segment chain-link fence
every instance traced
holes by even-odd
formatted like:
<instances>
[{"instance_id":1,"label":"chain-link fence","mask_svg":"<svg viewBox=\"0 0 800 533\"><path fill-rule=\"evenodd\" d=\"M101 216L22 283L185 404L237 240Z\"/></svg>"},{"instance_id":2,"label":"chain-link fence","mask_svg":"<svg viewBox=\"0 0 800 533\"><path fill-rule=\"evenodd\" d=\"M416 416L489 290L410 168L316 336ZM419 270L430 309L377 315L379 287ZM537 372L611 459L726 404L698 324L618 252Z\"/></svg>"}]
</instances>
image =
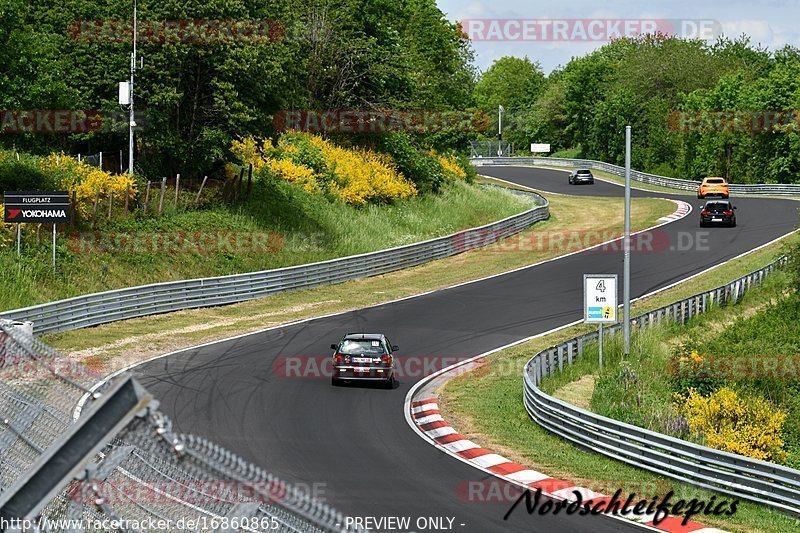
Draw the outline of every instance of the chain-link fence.
<instances>
[{"instance_id":1,"label":"chain-link fence","mask_svg":"<svg viewBox=\"0 0 800 533\"><path fill-rule=\"evenodd\" d=\"M8 321L0 320L0 473L0 518L29 520L44 531L140 531L154 528L170 531L260 531L311 532L344 531L345 518L333 508L202 437L174 434L170 420L158 410L157 402L141 392L128 418L119 409L109 417L108 410L93 409L94 404L114 405L111 396L124 396L119 380L135 383L129 376L120 377L93 394L78 420L72 420L73 408L99 376L97 371L65 356ZM96 452L84 457L74 457L81 444L76 439L95 438L107 434ZM69 460L81 465L67 476L43 476ZM50 496L33 502L31 495L46 493ZM114 427L115 420L125 420L121 428ZM87 433L76 430L82 423ZM137 383L134 388L145 392Z\"/></svg>"},{"instance_id":2,"label":"chain-link fence","mask_svg":"<svg viewBox=\"0 0 800 533\"><path fill-rule=\"evenodd\" d=\"M476 158L508 157L513 155L512 150L512 146L509 141L487 140L480 141L470 141L471 157Z\"/></svg>"}]
</instances>

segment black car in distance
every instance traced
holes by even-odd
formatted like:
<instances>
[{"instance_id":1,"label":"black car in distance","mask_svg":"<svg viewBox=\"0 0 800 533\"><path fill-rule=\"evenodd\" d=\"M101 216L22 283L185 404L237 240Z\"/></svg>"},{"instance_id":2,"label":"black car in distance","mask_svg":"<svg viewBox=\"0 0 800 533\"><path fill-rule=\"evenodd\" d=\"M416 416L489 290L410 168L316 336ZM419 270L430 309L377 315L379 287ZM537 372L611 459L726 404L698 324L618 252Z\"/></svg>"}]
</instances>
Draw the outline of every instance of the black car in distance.
<instances>
[{"instance_id":1,"label":"black car in distance","mask_svg":"<svg viewBox=\"0 0 800 533\"><path fill-rule=\"evenodd\" d=\"M736 227L736 220L735 211L737 208L728 200L711 200L701 207L700 218L700 227L707 227L713 225L725 225L731 227Z\"/></svg>"}]
</instances>

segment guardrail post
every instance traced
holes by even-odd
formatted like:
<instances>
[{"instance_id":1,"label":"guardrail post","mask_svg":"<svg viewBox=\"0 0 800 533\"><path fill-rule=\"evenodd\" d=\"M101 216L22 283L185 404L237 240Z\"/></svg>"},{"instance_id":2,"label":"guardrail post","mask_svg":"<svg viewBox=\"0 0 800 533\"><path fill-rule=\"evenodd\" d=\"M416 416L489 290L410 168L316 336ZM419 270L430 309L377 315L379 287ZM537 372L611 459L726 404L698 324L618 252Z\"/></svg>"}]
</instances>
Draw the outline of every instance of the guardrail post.
<instances>
[{"instance_id":1,"label":"guardrail post","mask_svg":"<svg viewBox=\"0 0 800 533\"><path fill-rule=\"evenodd\" d=\"M559 345L557 350L558 360L558 364L559 372L560 374L563 370L563 351L564 347L563 345Z\"/></svg>"},{"instance_id":2,"label":"guardrail post","mask_svg":"<svg viewBox=\"0 0 800 533\"><path fill-rule=\"evenodd\" d=\"M575 344L575 342L571 341L567 343L567 352L568 364L572 366L573 360L573 355Z\"/></svg>"},{"instance_id":3,"label":"guardrail post","mask_svg":"<svg viewBox=\"0 0 800 533\"><path fill-rule=\"evenodd\" d=\"M554 373L555 365L555 350L549 350L548 353L548 367L550 374Z\"/></svg>"},{"instance_id":4,"label":"guardrail post","mask_svg":"<svg viewBox=\"0 0 800 533\"><path fill-rule=\"evenodd\" d=\"M582 336L577 338L577 351L578 357L582 357L583 353L583 338Z\"/></svg>"}]
</instances>

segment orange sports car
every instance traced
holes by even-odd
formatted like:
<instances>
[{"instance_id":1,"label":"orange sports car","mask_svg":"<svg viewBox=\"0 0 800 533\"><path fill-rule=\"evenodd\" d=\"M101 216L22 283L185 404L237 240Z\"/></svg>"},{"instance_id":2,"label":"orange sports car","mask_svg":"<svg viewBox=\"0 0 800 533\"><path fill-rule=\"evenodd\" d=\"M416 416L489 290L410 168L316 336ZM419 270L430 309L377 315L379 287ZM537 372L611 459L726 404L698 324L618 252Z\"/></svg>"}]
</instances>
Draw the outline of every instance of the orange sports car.
<instances>
[{"instance_id":1,"label":"orange sports car","mask_svg":"<svg viewBox=\"0 0 800 533\"><path fill-rule=\"evenodd\" d=\"M717 196L723 198L729 198L729 187L725 179L721 177L706 177L699 186L697 192L697 199L703 199L712 196Z\"/></svg>"}]
</instances>

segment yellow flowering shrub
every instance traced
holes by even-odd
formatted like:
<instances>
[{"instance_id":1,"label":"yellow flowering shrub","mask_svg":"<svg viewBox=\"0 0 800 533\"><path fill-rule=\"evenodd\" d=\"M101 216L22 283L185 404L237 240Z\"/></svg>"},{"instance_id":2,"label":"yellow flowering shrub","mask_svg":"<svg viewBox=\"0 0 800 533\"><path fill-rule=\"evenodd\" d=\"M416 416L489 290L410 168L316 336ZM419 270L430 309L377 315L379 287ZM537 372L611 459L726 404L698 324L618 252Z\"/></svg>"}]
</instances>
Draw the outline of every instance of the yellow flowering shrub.
<instances>
[{"instance_id":1,"label":"yellow flowering shrub","mask_svg":"<svg viewBox=\"0 0 800 533\"><path fill-rule=\"evenodd\" d=\"M302 165L297 164L289 159L268 159L266 162L273 174L289 182L301 185L303 189L310 193L318 192L320 189L319 185L312 169Z\"/></svg>"},{"instance_id":2,"label":"yellow flowering shrub","mask_svg":"<svg viewBox=\"0 0 800 533\"><path fill-rule=\"evenodd\" d=\"M369 202L379 202L413 197L418 193L413 183L400 174L390 157L386 154L379 154L369 150L342 148L313 134L310 138L310 143L321 151L335 186L327 189L348 204L363 205Z\"/></svg>"},{"instance_id":3,"label":"yellow flowering shrub","mask_svg":"<svg viewBox=\"0 0 800 533\"><path fill-rule=\"evenodd\" d=\"M433 157L438 161L442 168L446 177L453 179L459 179L463 180L467 178L466 171L462 168L457 159L453 156L440 154L431 148L429 155Z\"/></svg>"},{"instance_id":4,"label":"yellow flowering shrub","mask_svg":"<svg viewBox=\"0 0 800 533\"><path fill-rule=\"evenodd\" d=\"M694 390L690 390L688 396L679 398L683 403L682 408L687 418L690 430L698 437L702 438L708 447L757 459L779 463L785 461L788 455L784 450L782 431L787 414L783 411L775 409L764 399L759 397L747 399L741 398L732 388L724 387L705 397Z\"/></svg>"},{"instance_id":5,"label":"yellow flowering shrub","mask_svg":"<svg viewBox=\"0 0 800 533\"><path fill-rule=\"evenodd\" d=\"M266 163L265 155L271 146L271 141L268 139L263 140L260 145L252 136L248 136L241 140L233 140L230 150L244 165L252 164L255 171L260 170Z\"/></svg>"},{"instance_id":6,"label":"yellow flowering shrub","mask_svg":"<svg viewBox=\"0 0 800 533\"><path fill-rule=\"evenodd\" d=\"M414 184L400 173L390 155L367 150L342 148L317 135L292 132L278 139L277 148L273 148L270 141L259 142L250 137L234 142L230 150L244 163L252 163L256 170L266 167L276 176L289 182L299 184L308 192L324 192L349 204L362 205L372 202L381 202L412 197L418 194Z\"/></svg>"},{"instance_id":7,"label":"yellow flowering shrub","mask_svg":"<svg viewBox=\"0 0 800 533\"><path fill-rule=\"evenodd\" d=\"M75 209L80 217L86 218L91 214L98 189L100 192L100 201L107 201L112 190L115 198L119 200L124 199L126 190L129 186L132 197L136 194L136 183L129 174L112 174L63 154L52 154L41 159L40 166L42 170L52 175L57 186L75 194L76 202Z\"/></svg>"},{"instance_id":8,"label":"yellow flowering shrub","mask_svg":"<svg viewBox=\"0 0 800 533\"><path fill-rule=\"evenodd\" d=\"M10 224L2 223L0 226L0 246L6 246L12 243L14 240L15 224ZM0 213L4 213L4 203L0 201Z\"/></svg>"}]
</instances>

